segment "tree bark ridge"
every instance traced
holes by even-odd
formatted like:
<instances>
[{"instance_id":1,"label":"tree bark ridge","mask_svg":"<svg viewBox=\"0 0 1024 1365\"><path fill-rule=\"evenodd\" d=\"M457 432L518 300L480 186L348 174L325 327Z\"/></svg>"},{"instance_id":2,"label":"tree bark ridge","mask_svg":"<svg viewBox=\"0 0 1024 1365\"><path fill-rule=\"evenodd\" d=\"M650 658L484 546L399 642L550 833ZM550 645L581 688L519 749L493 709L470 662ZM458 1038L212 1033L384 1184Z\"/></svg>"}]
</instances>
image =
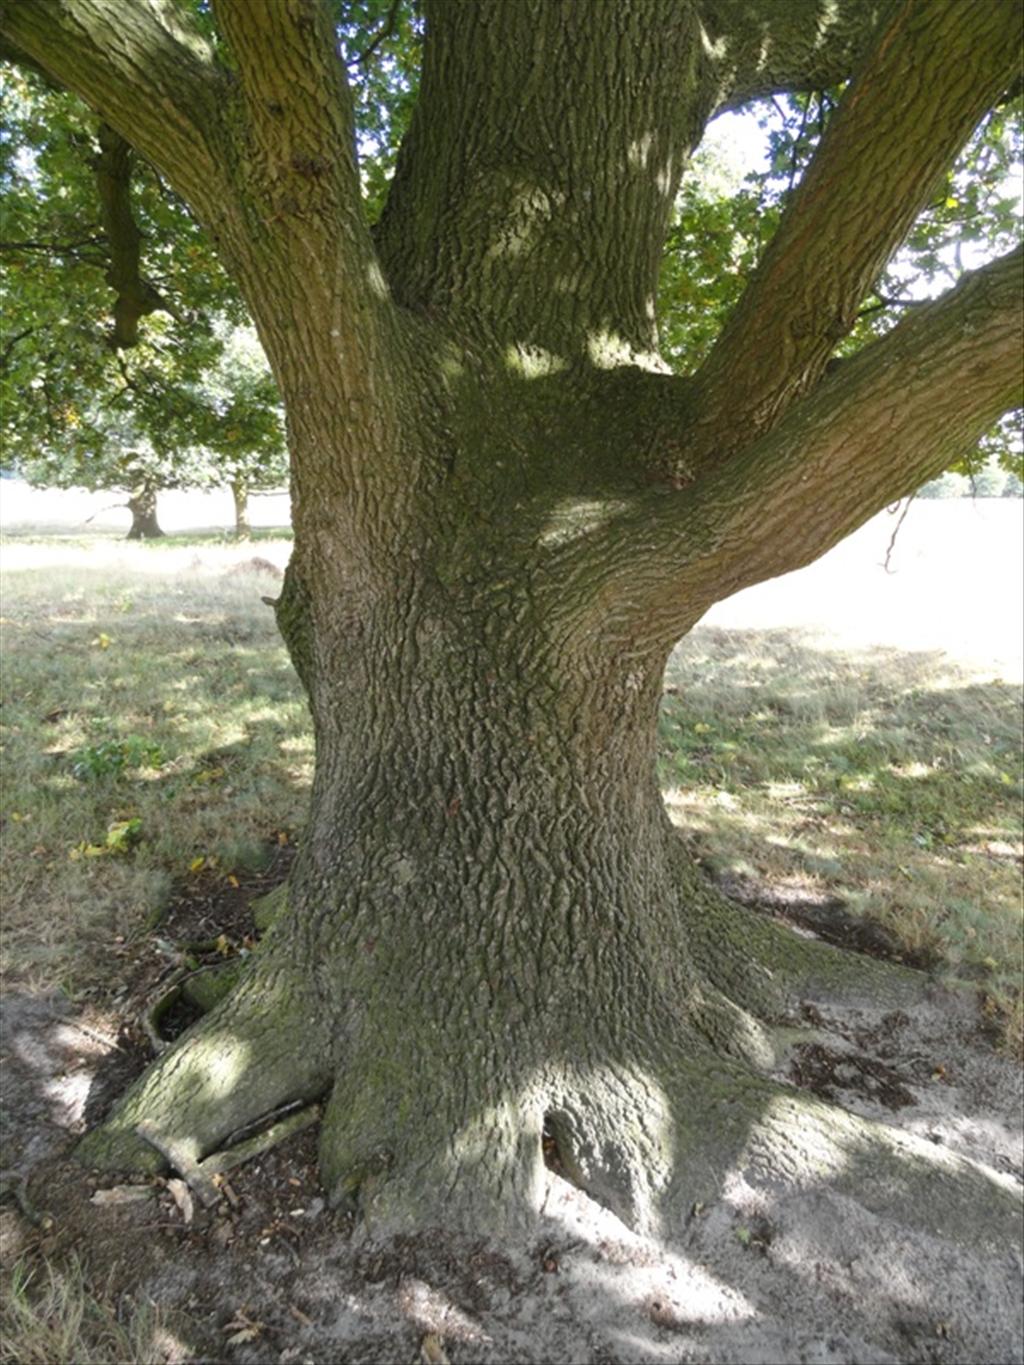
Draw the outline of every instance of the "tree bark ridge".
<instances>
[{"instance_id":1,"label":"tree bark ridge","mask_svg":"<svg viewBox=\"0 0 1024 1365\"><path fill-rule=\"evenodd\" d=\"M815 0L698 0L715 92L715 112L736 108L752 100L784 92L821 90L841 83L852 75L879 25L892 6L892 0L844 0L823 6Z\"/></svg>"}]
</instances>

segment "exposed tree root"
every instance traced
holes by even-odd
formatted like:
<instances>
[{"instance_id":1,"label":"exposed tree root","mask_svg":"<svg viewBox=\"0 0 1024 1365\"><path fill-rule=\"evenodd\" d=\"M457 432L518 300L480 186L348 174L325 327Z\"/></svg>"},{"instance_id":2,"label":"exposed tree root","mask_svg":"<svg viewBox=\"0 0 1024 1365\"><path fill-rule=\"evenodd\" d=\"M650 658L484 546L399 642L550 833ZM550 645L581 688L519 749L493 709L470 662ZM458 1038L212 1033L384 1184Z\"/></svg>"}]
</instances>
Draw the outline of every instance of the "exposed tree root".
<instances>
[{"instance_id":1,"label":"exposed tree root","mask_svg":"<svg viewBox=\"0 0 1024 1365\"><path fill-rule=\"evenodd\" d=\"M290 1114L248 1139L217 1152L200 1162L194 1160L188 1147L172 1139L167 1139L148 1121L138 1124L136 1134L150 1144L171 1167L179 1172L203 1203L208 1206L220 1199L220 1184L218 1178L237 1166L268 1151L317 1121L321 1113L319 1105L310 1105Z\"/></svg>"},{"instance_id":2,"label":"exposed tree root","mask_svg":"<svg viewBox=\"0 0 1024 1365\"><path fill-rule=\"evenodd\" d=\"M696 970L649 979L631 969L619 978L643 998L617 1002L617 1015L589 1017L586 996L570 992L551 1009L493 1032L488 1011L443 990L403 998L403 982L371 976L383 994L361 1012L310 998L311 974L280 967L277 929L230 995L165 1052L81 1147L82 1158L97 1165L154 1169L170 1161L205 1199L216 1197L215 1175L313 1121L319 1111L308 1106L224 1151L225 1142L289 1104L313 1101L330 1090L321 1131L321 1175L335 1201L357 1207L378 1232L437 1225L491 1233L528 1230L543 1206L547 1184L541 1135L549 1133L566 1176L636 1230L678 1239L693 1205L713 1202L731 1177L778 1192L827 1185L881 1214L939 1233L982 1240L1012 1237L1019 1204L1001 1178L970 1162L774 1081L776 1023L812 988L823 998L907 1003L930 990L927 977L801 938L695 884L688 908L686 945ZM335 1047L344 1023L344 1055Z\"/></svg>"},{"instance_id":3,"label":"exposed tree root","mask_svg":"<svg viewBox=\"0 0 1024 1365\"><path fill-rule=\"evenodd\" d=\"M21 1213L30 1223L44 1231L48 1231L53 1225L53 1219L51 1215L37 1208L29 1198L27 1190L27 1178L23 1173L14 1171L6 1172L0 1171L0 1199L9 1196L15 1201Z\"/></svg>"},{"instance_id":4,"label":"exposed tree root","mask_svg":"<svg viewBox=\"0 0 1024 1365\"><path fill-rule=\"evenodd\" d=\"M288 906L288 883L286 879L269 892L251 903L251 910L254 924L258 932L265 933L275 921L282 917Z\"/></svg>"},{"instance_id":5,"label":"exposed tree root","mask_svg":"<svg viewBox=\"0 0 1024 1365\"><path fill-rule=\"evenodd\" d=\"M716 889L694 865L677 833L670 829L667 839L669 857L681 905L687 907L687 942L704 975L729 999L768 1021L787 1015L796 1004L808 999L844 1004L869 1003L881 1007L910 1006L926 998L935 984L922 972L839 948L818 939L801 936L789 928L732 900Z\"/></svg>"},{"instance_id":6,"label":"exposed tree root","mask_svg":"<svg viewBox=\"0 0 1024 1365\"><path fill-rule=\"evenodd\" d=\"M1020 1220L1020 1193L1005 1179L943 1149L756 1075L748 1067L717 1057L697 1044L692 1055L655 1056L649 1065L549 1066L517 1094L491 1106L472 1106L460 1125L442 1132L437 1111L417 1098L401 1120L393 1110L390 1134L376 1126L377 1145L358 1142L345 1091L336 1088L322 1136L323 1176L337 1199L357 1205L375 1231L392 1232L436 1224L502 1232L527 1231L543 1204L545 1181L540 1135L552 1135L564 1175L638 1232L679 1241L693 1206L713 1203L735 1177L774 1196L828 1186L879 1215L925 1232L986 1245L1013 1242Z\"/></svg>"},{"instance_id":7,"label":"exposed tree root","mask_svg":"<svg viewBox=\"0 0 1024 1365\"><path fill-rule=\"evenodd\" d=\"M139 1022L155 1054L160 1056L171 1044L160 1032L160 1021L164 1016L181 998L183 981L188 974L187 969L179 968L172 976L163 982L160 989L147 1003L140 1014Z\"/></svg>"},{"instance_id":8,"label":"exposed tree root","mask_svg":"<svg viewBox=\"0 0 1024 1365\"><path fill-rule=\"evenodd\" d=\"M325 1091L332 1075L328 1037L317 1039L309 1021L317 1016L306 985L292 971L276 969L272 959L261 956L230 995L164 1052L123 1097L105 1123L87 1135L79 1147L80 1160L98 1166L158 1171L168 1160L152 1143L156 1135L166 1149L173 1144L183 1159L195 1165L217 1148L228 1134L293 1100L313 1100ZM136 1130L145 1122L149 1136L144 1141Z\"/></svg>"}]
</instances>

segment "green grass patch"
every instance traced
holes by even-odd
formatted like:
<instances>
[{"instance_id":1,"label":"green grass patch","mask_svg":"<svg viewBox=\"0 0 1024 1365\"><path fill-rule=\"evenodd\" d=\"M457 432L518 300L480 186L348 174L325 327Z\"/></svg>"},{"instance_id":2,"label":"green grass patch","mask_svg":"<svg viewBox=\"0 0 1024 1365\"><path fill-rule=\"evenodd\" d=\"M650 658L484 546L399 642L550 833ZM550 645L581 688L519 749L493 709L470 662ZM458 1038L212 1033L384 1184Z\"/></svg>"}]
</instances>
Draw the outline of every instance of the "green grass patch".
<instances>
[{"instance_id":1,"label":"green grass patch","mask_svg":"<svg viewBox=\"0 0 1024 1365\"><path fill-rule=\"evenodd\" d=\"M933 953L955 974L981 984L989 1009L999 1018L1008 1044L1021 1049L1022 716L1020 690L999 679L960 670L941 654L912 654L889 649L842 652L796 632L698 629L677 649L669 667L659 729L659 768L669 810L701 858L717 873L802 895L842 898L851 910L882 923L910 954Z\"/></svg>"},{"instance_id":2,"label":"green grass patch","mask_svg":"<svg viewBox=\"0 0 1024 1365\"><path fill-rule=\"evenodd\" d=\"M62 986L74 996L111 989L118 965L110 956L115 940L140 933L157 919L174 882L188 876L198 858L207 875L257 869L269 839L294 831L304 819L312 762L312 743L305 699L262 595L276 593L276 583L245 548L206 551L191 544L170 558L164 549L95 543L92 562L60 561L70 553L62 543L48 568L33 562L35 547L5 556L2 596L4 650L0 750L4 771L1 869L4 895L3 970L42 987Z\"/></svg>"}]
</instances>

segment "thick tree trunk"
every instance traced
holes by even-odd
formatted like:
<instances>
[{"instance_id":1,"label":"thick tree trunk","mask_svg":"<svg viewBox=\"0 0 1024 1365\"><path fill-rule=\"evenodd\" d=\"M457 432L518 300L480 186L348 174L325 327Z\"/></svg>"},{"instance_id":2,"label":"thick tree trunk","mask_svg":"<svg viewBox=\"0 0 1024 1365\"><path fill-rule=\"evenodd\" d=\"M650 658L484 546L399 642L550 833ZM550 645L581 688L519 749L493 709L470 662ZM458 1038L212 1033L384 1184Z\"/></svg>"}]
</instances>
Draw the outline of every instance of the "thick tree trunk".
<instances>
[{"instance_id":1,"label":"thick tree trunk","mask_svg":"<svg viewBox=\"0 0 1024 1365\"><path fill-rule=\"evenodd\" d=\"M251 528L249 520L248 499L248 487L243 481L232 481L231 487L234 509L235 526L234 531L236 539L245 540L251 538Z\"/></svg>"},{"instance_id":2,"label":"thick tree trunk","mask_svg":"<svg viewBox=\"0 0 1024 1365\"><path fill-rule=\"evenodd\" d=\"M492 1229L535 1217L543 1192L541 1133L547 1122L567 1171L633 1223L651 1225L674 1184L677 1158L743 1094L759 1105L763 1091L735 1060L770 1061L769 1036L739 1000L768 1011L782 1000L762 966L711 921L716 905L691 879L692 903L681 907L677 846L653 780L653 728L664 658L660 651L618 663L604 674L564 672L542 619L526 618L513 602L486 622L458 609L441 586L420 581L377 606L329 677L317 680L318 765L311 817L282 918L273 927L257 968L234 996L152 1070L107 1133L89 1144L91 1158L126 1159L134 1125L143 1117L202 1157L241 1124L285 1101L329 1093L321 1145L323 1178L337 1197L356 1197L380 1225L421 1225L438 1219ZM696 1125L685 1115L698 1075L709 1087Z\"/></svg>"},{"instance_id":3,"label":"thick tree trunk","mask_svg":"<svg viewBox=\"0 0 1024 1365\"><path fill-rule=\"evenodd\" d=\"M908 991L907 981L771 927L717 897L690 862L667 820L654 776L655 721L669 640L604 637L586 588L565 580L546 606L542 566L519 545L518 582L512 580L513 547L495 542L490 515L473 542L447 540L443 518L388 584L334 598L325 569L314 579L301 513L300 540L278 612L311 699L318 758L310 819L282 913L238 989L153 1066L84 1148L86 1160L114 1166L158 1161L138 1126L193 1162L215 1151L240 1127L286 1103L324 1097L320 1171L335 1200L357 1204L376 1229L454 1226L490 1232L530 1226L544 1201L543 1132L551 1134L568 1175L636 1228L678 1230L689 1206L710 1196L736 1161L811 1170L825 1152L856 1145L864 1169L919 1198L922 1171L905 1173L884 1133L767 1079L775 1058L774 1027L799 992ZM967 1172L940 1216L992 1196Z\"/></svg>"},{"instance_id":4,"label":"thick tree trunk","mask_svg":"<svg viewBox=\"0 0 1024 1365\"><path fill-rule=\"evenodd\" d=\"M1011 8L955 4L885 7L815 174L793 198L742 317L699 376L676 379L657 355L656 272L679 175L711 109L737 89L792 77L751 7L659 0L571 6L543 0L431 0L420 95L373 242L361 215L353 122L328 5L215 0L226 65L196 31L179 43L149 7L131 7L131 42L110 0L68 0L90 42L66 62L50 6L13 6L4 29L138 139L208 223L252 310L288 412L295 544L277 616L309 698L318 754L310 817L286 903L237 988L152 1066L82 1149L95 1163L190 1166L281 1105L324 1096L321 1169L334 1196L354 1200L381 1226L459 1225L492 1232L531 1221L543 1197L542 1132L547 1125L569 1175L636 1226L675 1226L738 1165L747 1179L829 1181L954 1227L996 1218L1003 1195L970 1166L947 1159L941 1200L929 1198L935 1154L771 1080L776 1022L815 989L914 993L911 979L777 930L717 897L687 859L663 812L654 776L654 728L668 650L718 597L811 560L882 506L940 470L1008 407L1018 381L1020 259L988 266L831 373L825 367L872 279L927 199L935 176L1013 74ZM820 15L811 6L799 44L822 55ZM936 26L944 36L922 83L904 81L933 49ZM162 99L141 98L144 65ZM862 51L851 28L839 48Z\"/></svg>"},{"instance_id":5,"label":"thick tree trunk","mask_svg":"<svg viewBox=\"0 0 1024 1365\"><path fill-rule=\"evenodd\" d=\"M149 486L141 486L131 492L127 505L132 517L132 522L126 537L129 540L138 540L159 538L165 535L157 520L157 491Z\"/></svg>"}]
</instances>

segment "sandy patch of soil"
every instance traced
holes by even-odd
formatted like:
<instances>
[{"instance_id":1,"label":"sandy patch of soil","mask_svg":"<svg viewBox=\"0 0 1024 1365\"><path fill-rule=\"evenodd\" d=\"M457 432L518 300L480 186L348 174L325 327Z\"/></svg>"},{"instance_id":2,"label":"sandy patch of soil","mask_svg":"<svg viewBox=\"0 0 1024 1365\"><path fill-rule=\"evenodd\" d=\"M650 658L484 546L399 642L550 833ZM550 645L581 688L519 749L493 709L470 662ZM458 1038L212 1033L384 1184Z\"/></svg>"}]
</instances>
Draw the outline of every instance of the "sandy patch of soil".
<instances>
[{"instance_id":1,"label":"sandy patch of soil","mask_svg":"<svg viewBox=\"0 0 1024 1365\"><path fill-rule=\"evenodd\" d=\"M388 1362L446 1358L452 1362L648 1362L757 1363L1011 1362L1021 1354L1020 1247L976 1240L960 1245L888 1217L883 1199L870 1208L821 1184L773 1189L738 1167L714 1201L693 1209L670 1246L641 1239L560 1176L553 1152L543 1219L530 1243L504 1246L455 1236L443 1228L381 1243L328 1208L316 1176L314 1128L231 1173L219 1205L186 1213L167 1180L123 1181L85 1171L70 1160L75 1137L107 1107L148 1057L134 1014L168 968L148 940L125 951L128 988L117 1013L79 1012L60 999L13 993L3 1007L3 1122L5 1199L0 1208L0 1255L7 1270L16 1257L80 1255L112 1296L128 1293L157 1302L174 1325L187 1359L247 1362ZM807 1004L799 1021L809 1030L779 1064L778 1079L978 1161L1003 1182L1021 1184L1020 1070L991 1051L970 1001L937 989L916 1012L835 1011ZM236 943L252 930L244 906L264 887L243 885L237 897L211 893L177 901L158 933L197 940L223 934Z\"/></svg>"}]
</instances>

